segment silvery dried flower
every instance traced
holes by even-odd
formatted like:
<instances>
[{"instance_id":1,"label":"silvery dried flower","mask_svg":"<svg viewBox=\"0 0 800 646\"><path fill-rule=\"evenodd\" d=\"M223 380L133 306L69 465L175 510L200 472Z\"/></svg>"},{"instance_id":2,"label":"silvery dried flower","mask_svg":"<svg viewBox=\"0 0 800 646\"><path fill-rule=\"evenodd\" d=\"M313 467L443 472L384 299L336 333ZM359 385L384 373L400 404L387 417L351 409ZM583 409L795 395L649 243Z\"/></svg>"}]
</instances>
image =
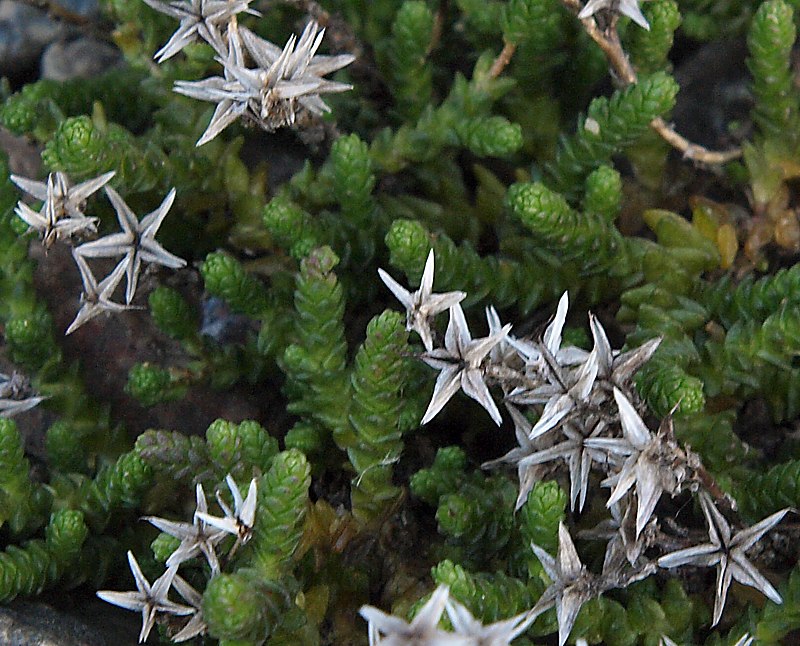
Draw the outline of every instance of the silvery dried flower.
<instances>
[{"instance_id":1,"label":"silvery dried flower","mask_svg":"<svg viewBox=\"0 0 800 646\"><path fill-rule=\"evenodd\" d=\"M431 248L427 258L421 280L419 289L412 293L404 288L385 271L379 268L378 273L383 282L406 309L406 330L413 330L418 333L427 351L431 351L433 347L433 342L431 330L431 319L437 314L442 312L459 303L466 297L466 293L459 291L454 291L441 294L432 293L434 274L434 252Z\"/></svg>"},{"instance_id":2,"label":"silvery dried flower","mask_svg":"<svg viewBox=\"0 0 800 646\"><path fill-rule=\"evenodd\" d=\"M639 0L589 0L579 13L578 18L583 19L587 18L602 10L609 10L628 17L641 27L649 31L650 27L639 6Z\"/></svg>"},{"instance_id":3,"label":"silvery dried flower","mask_svg":"<svg viewBox=\"0 0 800 646\"><path fill-rule=\"evenodd\" d=\"M158 63L162 63L176 54L199 37L213 46L218 52L224 49L220 32L236 14L243 12L258 16L259 12L249 8L250 0L176 0L169 2L157 0L143 0L146 4L155 10L180 20L179 27L169 40L154 56Z\"/></svg>"},{"instance_id":4,"label":"silvery dried flower","mask_svg":"<svg viewBox=\"0 0 800 646\"><path fill-rule=\"evenodd\" d=\"M456 634L469 638L474 641L468 642L477 646L509 646L514 639L526 631L538 616L530 612L525 612L505 620L498 621L488 625L483 625L481 621L476 619L467 608L454 599L447 599L446 608L448 616Z\"/></svg>"},{"instance_id":5,"label":"silvery dried flower","mask_svg":"<svg viewBox=\"0 0 800 646\"><path fill-rule=\"evenodd\" d=\"M116 211L122 231L79 246L74 250L80 257L87 258L116 257L125 256L123 261L127 278L126 301L129 305L135 293L142 261L177 269L186 266L186 261L172 254L162 247L155 239L157 232L173 203L176 192L174 187L156 210L144 216L140 221L130 208L114 189L106 186L105 190Z\"/></svg>"},{"instance_id":6,"label":"silvery dried flower","mask_svg":"<svg viewBox=\"0 0 800 646\"><path fill-rule=\"evenodd\" d=\"M790 509L784 509L773 514L754 525L733 534L730 524L719 511L709 495L705 492L700 492L701 507L707 522L710 542L670 553L659 558L658 565L665 568L671 568L684 565L717 566L716 594L712 626L720 620L732 579L755 588L777 604L782 604L782 598L772 585L753 565L747 558L746 553L763 535L781 521Z\"/></svg>"},{"instance_id":7,"label":"silvery dried flower","mask_svg":"<svg viewBox=\"0 0 800 646\"><path fill-rule=\"evenodd\" d=\"M68 178L63 172L49 173L46 183L11 175L11 179L22 189L37 199L43 200L43 204L39 213L20 201L15 210L16 214L32 228L38 231L42 237L45 247L49 249L55 241L69 238L75 235L95 233L97 218L86 216L83 212L87 198L108 182L116 173L110 172L72 187Z\"/></svg>"},{"instance_id":8,"label":"silvery dried flower","mask_svg":"<svg viewBox=\"0 0 800 646\"><path fill-rule=\"evenodd\" d=\"M73 257L79 269L83 285L83 292L81 296L82 305L75 318L64 334L69 335L90 320L103 313L115 313L134 308L114 302L110 299L125 273L126 265L124 260L119 263L111 273L98 284L96 279L85 260L73 250Z\"/></svg>"},{"instance_id":9,"label":"silvery dried flower","mask_svg":"<svg viewBox=\"0 0 800 646\"><path fill-rule=\"evenodd\" d=\"M207 633L207 626L203 618L202 605L202 595L198 592L187 582L183 578L176 574L171 584L179 594L192 608L193 612L191 617L181 630L172 636L172 642L182 642Z\"/></svg>"},{"instance_id":10,"label":"silvery dried flower","mask_svg":"<svg viewBox=\"0 0 800 646\"><path fill-rule=\"evenodd\" d=\"M181 544L170 556L166 562L167 567L177 565L202 553L206 558L211 568L212 577L220 572L220 564L215 552L215 546L225 537L226 533L223 529L212 530L195 512L193 523L178 522L150 516L143 518L166 534L181 539ZM207 503L202 484L198 483L196 487L196 512L207 513Z\"/></svg>"},{"instance_id":11,"label":"silvery dried flower","mask_svg":"<svg viewBox=\"0 0 800 646\"><path fill-rule=\"evenodd\" d=\"M475 643L467 637L446 632L438 628L439 621L445 609L449 594L448 586L440 584L410 623L368 605L362 606L359 613L368 623L369 646L465 646Z\"/></svg>"},{"instance_id":12,"label":"silvery dried flower","mask_svg":"<svg viewBox=\"0 0 800 646\"><path fill-rule=\"evenodd\" d=\"M197 82L179 81L175 82L175 91L190 97L219 104L208 127L197 143L198 147L211 140L240 115L270 132L295 123L297 112L303 110L318 116L330 110L321 98L321 94L342 92L351 89L352 85L325 80L323 76L349 65L355 58L351 55L325 56L316 54L324 35L324 29L320 30L316 22L309 22L299 39L292 35L283 50L242 27L229 30L229 47L227 56L218 59L224 68L225 77L214 77ZM242 42L256 64L256 68L245 67L241 48Z\"/></svg>"},{"instance_id":13,"label":"silvery dried flower","mask_svg":"<svg viewBox=\"0 0 800 646\"><path fill-rule=\"evenodd\" d=\"M646 426L634 407L621 391L615 387L614 395L618 408L623 434L633 449L619 473L604 481L605 485L614 487L606 506L611 506L620 500L627 491L635 484L638 503L636 522L636 536L638 537L650 518L663 492L674 495L679 492L692 467L697 465L687 463L687 453L680 449L673 436L671 418L667 418L661 425L657 434L653 435Z\"/></svg>"},{"instance_id":14,"label":"silvery dried flower","mask_svg":"<svg viewBox=\"0 0 800 646\"><path fill-rule=\"evenodd\" d=\"M437 348L422 355L423 361L432 367L441 371L437 379L431 400L421 422L425 424L433 418L459 389L463 389L465 394L475 400L483 406L498 425L502 422L502 418L484 380L484 362L493 347L503 339L511 328L510 324L505 326L497 333L488 337L472 340L461 306L456 305L449 308L450 318L445 336L445 348Z\"/></svg>"},{"instance_id":15,"label":"silvery dried flower","mask_svg":"<svg viewBox=\"0 0 800 646\"><path fill-rule=\"evenodd\" d=\"M589 488L589 475L593 461L602 464L618 460L615 456L628 456L633 450L626 440L617 438L600 438L599 436L606 428L606 423L599 419L589 434L585 435L576 425L568 423L561 426L561 431L566 439L546 449L534 452L522 458L519 464L520 468L555 460L562 459L567 462L570 478L570 510L582 511Z\"/></svg>"},{"instance_id":16,"label":"silvery dried flower","mask_svg":"<svg viewBox=\"0 0 800 646\"><path fill-rule=\"evenodd\" d=\"M67 218L85 217L84 211L88 197L101 188L114 177L116 171L111 171L100 176L72 186L67 175L61 172L50 173L46 182L42 182L11 174L10 179L19 187L34 198L51 203L56 219Z\"/></svg>"},{"instance_id":17,"label":"silvery dried flower","mask_svg":"<svg viewBox=\"0 0 800 646\"><path fill-rule=\"evenodd\" d=\"M601 581L583 566L566 527L562 521L559 525L559 544L556 558L534 543L530 545L552 582L530 612L537 615L554 606L556 610L558 624L559 646L564 646L582 605L602 592L603 588Z\"/></svg>"},{"instance_id":18,"label":"silvery dried flower","mask_svg":"<svg viewBox=\"0 0 800 646\"><path fill-rule=\"evenodd\" d=\"M139 637L139 643L145 643L154 625L156 616L158 612L173 614L180 616L194 613L194 608L175 603L168 599L167 595L177 572L177 566L170 568L151 585L144 576L132 552L128 551L128 561L136 583L137 591L125 592L109 591L103 590L96 593L99 598L109 603L131 610L141 611L143 624Z\"/></svg>"},{"instance_id":19,"label":"silvery dried flower","mask_svg":"<svg viewBox=\"0 0 800 646\"><path fill-rule=\"evenodd\" d=\"M29 396L31 389L29 380L23 375L15 371L10 376L5 374L0 373L0 416L8 418L20 413L30 410L36 406L47 397L40 396Z\"/></svg>"},{"instance_id":20,"label":"silvery dried flower","mask_svg":"<svg viewBox=\"0 0 800 646\"><path fill-rule=\"evenodd\" d=\"M255 478L250 481L247 497L243 499L239 489L232 476L228 474L225 479L234 501L234 507L233 511L226 505L217 492L217 501L225 514L223 518L212 516L202 510L195 513L196 517L210 525L238 537L236 545L247 543L251 539L254 524L257 500L257 482Z\"/></svg>"}]
</instances>

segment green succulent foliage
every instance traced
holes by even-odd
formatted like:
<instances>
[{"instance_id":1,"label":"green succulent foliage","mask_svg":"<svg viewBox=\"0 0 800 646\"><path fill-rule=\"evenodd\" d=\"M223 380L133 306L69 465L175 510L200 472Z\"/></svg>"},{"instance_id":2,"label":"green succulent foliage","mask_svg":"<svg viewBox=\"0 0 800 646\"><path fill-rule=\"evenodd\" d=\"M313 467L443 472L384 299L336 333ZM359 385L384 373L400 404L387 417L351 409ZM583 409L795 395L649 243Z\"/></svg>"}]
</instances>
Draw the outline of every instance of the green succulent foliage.
<instances>
[{"instance_id":1,"label":"green succulent foliage","mask_svg":"<svg viewBox=\"0 0 800 646\"><path fill-rule=\"evenodd\" d=\"M536 482L522 507L517 511L520 530L526 548L533 542L552 554L556 553L558 542L558 530L559 524L564 519L567 500L566 494L555 481Z\"/></svg>"},{"instance_id":2,"label":"green succulent foliage","mask_svg":"<svg viewBox=\"0 0 800 646\"><path fill-rule=\"evenodd\" d=\"M762 472L754 471L749 471L742 476L735 488L735 495L742 511L749 518L755 522L772 513L788 507L795 508L800 498L800 460L789 460Z\"/></svg>"},{"instance_id":3,"label":"green succulent foliage","mask_svg":"<svg viewBox=\"0 0 800 646\"><path fill-rule=\"evenodd\" d=\"M740 281L736 282L732 276L727 275L713 282L699 282L696 287L694 298L707 309L709 318L717 320L726 328L731 328L735 323L747 321L762 322L782 305L797 306L800 293L800 263L787 268L781 269L772 274L758 278L752 274L748 274Z\"/></svg>"},{"instance_id":4,"label":"green succulent foliage","mask_svg":"<svg viewBox=\"0 0 800 646\"><path fill-rule=\"evenodd\" d=\"M5 338L12 361L28 370L34 371L39 369L49 360L60 355L60 350L56 344L53 332L53 321L52 316L44 305L36 304L32 310L12 316L6 321Z\"/></svg>"},{"instance_id":5,"label":"green succulent foliage","mask_svg":"<svg viewBox=\"0 0 800 646\"><path fill-rule=\"evenodd\" d=\"M327 162L333 181L333 192L350 226L360 228L371 228L374 205L372 194L376 181L367 145L356 134L338 138L332 147Z\"/></svg>"},{"instance_id":6,"label":"green succulent foliage","mask_svg":"<svg viewBox=\"0 0 800 646\"><path fill-rule=\"evenodd\" d=\"M0 527L6 524L13 534L18 534L36 520L37 510L35 506L34 486L29 477L29 462L24 456L22 440L16 425L12 420L0 418Z\"/></svg>"},{"instance_id":7,"label":"green succulent foliage","mask_svg":"<svg viewBox=\"0 0 800 646\"><path fill-rule=\"evenodd\" d=\"M314 248L319 246L319 241L322 237L318 227L307 213L284 195L277 195L264 208L262 216L264 225L273 237L276 243L289 252L296 260L301 260Z\"/></svg>"},{"instance_id":8,"label":"green succulent foliage","mask_svg":"<svg viewBox=\"0 0 800 646\"><path fill-rule=\"evenodd\" d=\"M106 510L121 506L134 507L140 504L147 491L152 487L154 480L153 468L134 450L122 455L112 464L106 465L99 470L94 482L98 496Z\"/></svg>"},{"instance_id":9,"label":"green succulent foliage","mask_svg":"<svg viewBox=\"0 0 800 646\"><path fill-rule=\"evenodd\" d=\"M186 483L205 482L211 479L216 470L211 464L206 442L198 436L187 436L181 433L155 430L150 430L138 436L133 451L159 478Z\"/></svg>"},{"instance_id":10,"label":"green succulent foliage","mask_svg":"<svg viewBox=\"0 0 800 646\"><path fill-rule=\"evenodd\" d=\"M340 260L329 247L322 247L309 254L302 262L296 281L295 302L295 342L287 347L281 359L281 366L287 376L285 390L290 401L287 407L290 412L309 417L332 433L335 438L347 430L346 410L348 385L346 379L346 344L342 319L344 311L343 291L333 270Z\"/></svg>"},{"instance_id":11,"label":"green succulent foliage","mask_svg":"<svg viewBox=\"0 0 800 646\"><path fill-rule=\"evenodd\" d=\"M408 335L402 317L396 312L386 311L369 322L367 336L355 357L351 377L352 395L349 417L353 435L340 436L339 442L347 445L348 457L357 475L352 484L351 499L354 516L365 521L377 518L401 492L392 482L392 464L398 460L403 447L400 424L400 411L404 407L403 394L407 372L404 368Z\"/></svg>"},{"instance_id":12,"label":"green succulent foliage","mask_svg":"<svg viewBox=\"0 0 800 646\"><path fill-rule=\"evenodd\" d=\"M753 78L752 86L755 97L753 119L765 137L782 140L796 131L800 114L800 94L794 84L790 56L796 37L793 6L781 0L767 0L760 5L751 23L747 41L750 55L747 62Z\"/></svg>"},{"instance_id":13,"label":"green succulent foliage","mask_svg":"<svg viewBox=\"0 0 800 646\"><path fill-rule=\"evenodd\" d=\"M22 546L10 545L0 554L0 602L8 602L18 596L28 596L36 594L51 586L61 578L67 568L74 564L80 554L82 546L88 534L88 529L80 512L64 510L53 514L45 530L45 540L35 539L24 542Z\"/></svg>"},{"instance_id":14,"label":"green succulent foliage","mask_svg":"<svg viewBox=\"0 0 800 646\"><path fill-rule=\"evenodd\" d=\"M578 260L584 272L603 271L612 268L618 271L620 266L625 267L624 253L625 247L621 235L603 214L586 213L581 214L571 208L565 199L541 183L513 184L508 190L505 203L507 210L531 232L535 242L543 246L546 250L567 260Z\"/></svg>"},{"instance_id":15,"label":"green succulent foliage","mask_svg":"<svg viewBox=\"0 0 800 646\"><path fill-rule=\"evenodd\" d=\"M143 70L127 67L116 67L98 76L87 79L79 78L63 81L44 79L26 85L18 92L7 98L0 106L0 123L15 135L32 135L40 141L46 141L51 137L59 122L66 118L91 113L95 102L101 103L105 112L114 122L127 124L132 130L138 130L150 119L149 115L156 105L155 97L149 84L143 83L147 77Z\"/></svg>"},{"instance_id":16,"label":"green succulent foliage","mask_svg":"<svg viewBox=\"0 0 800 646\"><path fill-rule=\"evenodd\" d=\"M186 394L186 384L181 382L180 378L175 375L169 370L147 363L138 363L131 367L125 388L125 392L135 398L142 406L150 407L160 403L181 399Z\"/></svg>"},{"instance_id":17,"label":"green succulent foliage","mask_svg":"<svg viewBox=\"0 0 800 646\"><path fill-rule=\"evenodd\" d=\"M575 187L580 186L592 170L610 161L612 155L623 152L625 148L636 142L647 130L652 120L669 112L675 104L678 86L674 79L664 72L657 72L650 75L642 75L637 83L615 93L608 99L603 97L594 99L580 123L576 134L561 141L554 163L547 167L548 179L547 184L571 200L577 197Z\"/></svg>"},{"instance_id":18,"label":"green succulent foliage","mask_svg":"<svg viewBox=\"0 0 800 646\"><path fill-rule=\"evenodd\" d=\"M154 559L160 563L165 563L176 549L180 546L181 540L162 531L151 543L151 547Z\"/></svg>"},{"instance_id":19,"label":"green succulent foliage","mask_svg":"<svg viewBox=\"0 0 800 646\"><path fill-rule=\"evenodd\" d=\"M514 526L513 510L516 497L516 486L506 476L493 476L484 478L478 473L467 480L454 493L446 493L440 496L436 513L439 531L449 538L449 542L457 547L461 558L467 563L476 562L481 564L486 560L503 553L512 537Z\"/></svg>"},{"instance_id":20,"label":"green succulent foliage","mask_svg":"<svg viewBox=\"0 0 800 646\"><path fill-rule=\"evenodd\" d=\"M228 474L248 477L252 474L267 473L279 450L278 441L274 438L257 422L249 420L236 424L219 418L211 424L206 431L207 453L216 470L218 477L223 477Z\"/></svg>"},{"instance_id":21,"label":"green succulent foliage","mask_svg":"<svg viewBox=\"0 0 800 646\"><path fill-rule=\"evenodd\" d=\"M434 15L426 3L420 0L407 0L400 5L392 25L392 33L386 48L386 66L396 104L396 109L404 119L418 119L424 108L430 101L432 93L432 69L426 60L432 41L434 26Z\"/></svg>"},{"instance_id":22,"label":"green succulent foliage","mask_svg":"<svg viewBox=\"0 0 800 646\"><path fill-rule=\"evenodd\" d=\"M566 20L567 14L559 3L548 0L511 0L503 6L501 25L504 41L518 46L521 45L530 47L538 54L558 49L561 44L566 40L568 20Z\"/></svg>"},{"instance_id":23,"label":"green succulent foliage","mask_svg":"<svg viewBox=\"0 0 800 646\"><path fill-rule=\"evenodd\" d=\"M419 470L411 477L410 486L413 494L432 506L438 506L439 498L448 493L455 492L465 477L465 471L467 464L466 454L460 446L450 446L438 449L433 463L430 467Z\"/></svg>"},{"instance_id":24,"label":"green succulent foliage","mask_svg":"<svg viewBox=\"0 0 800 646\"><path fill-rule=\"evenodd\" d=\"M149 294L148 299L151 315L159 328L171 337L183 341L192 339L197 336L198 318L197 313L177 290L163 286L159 286Z\"/></svg>"},{"instance_id":25,"label":"green succulent foliage","mask_svg":"<svg viewBox=\"0 0 800 646\"><path fill-rule=\"evenodd\" d=\"M788 580L779 589L784 604L778 605L767 601L760 613L750 613L747 629L761 643L779 643L786 635L800 627L800 616L797 611L800 606L800 571L796 565L789 574ZM755 623L755 630L751 625Z\"/></svg>"},{"instance_id":26,"label":"green succulent foliage","mask_svg":"<svg viewBox=\"0 0 800 646\"><path fill-rule=\"evenodd\" d=\"M96 111L92 117L85 115L63 119L42 152L42 159L48 170L65 172L76 181L92 178L111 170L115 170L114 186L122 192L135 192L146 191L154 188L165 189L162 171L167 162L164 152L152 144L139 141L131 132L118 124L107 122L104 115Z\"/></svg>"},{"instance_id":27,"label":"green succulent foliage","mask_svg":"<svg viewBox=\"0 0 800 646\"><path fill-rule=\"evenodd\" d=\"M214 252L207 256L200 270L207 292L222 299L235 311L256 318L260 316L268 307L268 297L266 289L263 284L245 270L241 263L231 256L220 252Z\"/></svg>"},{"instance_id":28,"label":"green succulent foliage","mask_svg":"<svg viewBox=\"0 0 800 646\"><path fill-rule=\"evenodd\" d=\"M490 623L507 618L531 608L543 590L538 588L535 583L527 584L520 580L498 572L492 574L484 573L472 573L449 560L441 562L432 569L431 574L435 583L448 585L452 596L465 605L474 615L485 623Z\"/></svg>"},{"instance_id":29,"label":"green succulent foliage","mask_svg":"<svg viewBox=\"0 0 800 646\"><path fill-rule=\"evenodd\" d=\"M622 201L622 180L618 171L610 166L602 164L587 177L582 209L587 213L601 215L607 222L613 222L619 214Z\"/></svg>"},{"instance_id":30,"label":"green succulent foliage","mask_svg":"<svg viewBox=\"0 0 800 646\"><path fill-rule=\"evenodd\" d=\"M708 356L707 371L703 375L707 390L714 394L721 393L748 396L757 393L765 397L771 406L773 416L776 421L792 418L800 411L800 394L795 378L797 370L793 363L800 341L800 311L797 307L782 305L761 323L748 321L737 322L728 330L723 340L707 340L704 349Z\"/></svg>"},{"instance_id":31,"label":"green succulent foliage","mask_svg":"<svg viewBox=\"0 0 800 646\"><path fill-rule=\"evenodd\" d=\"M60 419L51 424L46 433L45 446L49 463L51 467L66 473L73 472L82 472L86 470L88 456L87 443L96 429L93 425L76 421L69 421L65 419Z\"/></svg>"},{"instance_id":32,"label":"green succulent foliage","mask_svg":"<svg viewBox=\"0 0 800 646\"><path fill-rule=\"evenodd\" d=\"M671 66L668 56L673 44L675 31L680 27L682 19L678 4L673 0L658 0L645 4L641 7L650 25L650 31L637 29L628 31L629 37L626 44L631 61L639 73L649 74L662 70L669 70Z\"/></svg>"},{"instance_id":33,"label":"green succulent foliage","mask_svg":"<svg viewBox=\"0 0 800 646\"><path fill-rule=\"evenodd\" d=\"M278 580L289 573L293 556L303 534L303 524L308 504L308 492L311 482L311 468L304 455L294 448L278 454L273 460L270 469L259 481L256 520L252 539L248 545L248 564L269 580Z\"/></svg>"},{"instance_id":34,"label":"green succulent foliage","mask_svg":"<svg viewBox=\"0 0 800 646\"><path fill-rule=\"evenodd\" d=\"M209 634L223 642L233 644L262 644L281 623L285 612L291 605L291 601L285 589L278 583L265 579L256 571L241 569L232 574L221 574L210 580L203 595L202 610Z\"/></svg>"}]
</instances>

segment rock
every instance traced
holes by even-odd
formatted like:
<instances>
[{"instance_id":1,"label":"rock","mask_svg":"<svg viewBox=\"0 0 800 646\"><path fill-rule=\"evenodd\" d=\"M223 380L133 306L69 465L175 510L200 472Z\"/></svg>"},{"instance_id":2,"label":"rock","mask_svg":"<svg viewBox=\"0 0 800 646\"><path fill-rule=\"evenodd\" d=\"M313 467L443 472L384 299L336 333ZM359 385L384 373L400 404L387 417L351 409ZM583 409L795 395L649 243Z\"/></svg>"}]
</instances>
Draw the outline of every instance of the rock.
<instances>
[{"instance_id":1,"label":"rock","mask_svg":"<svg viewBox=\"0 0 800 646\"><path fill-rule=\"evenodd\" d=\"M114 615L114 621L107 621L108 627L102 630L88 624L81 618L60 611L44 603L22 600L18 600L6 606L0 606L0 644L18 646L100 646L126 644L134 644L138 629L135 616L130 619L127 615L121 615L112 608L104 607L100 609L108 616Z\"/></svg>"},{"instance_id":2,"label":"rock","mask_svg":"<svg viewBox=\"0 0 800 646\"><path fill-rule=\"evenodd\" d=\"M48 17L44 12L23 3L12 0L0 0L0 76L17 77L35 71L40 56L47 44L64 34L65 27Z\"/></svg>"},{"instance_id":3,"label":"rock","mask_svg":"<svg viewBox=\"0 0 800 646\"><path fill-rule=\"evenodd\" d=\"M89 78L100 74L117 65L121 64L122 60L121 52L111 44L87 37L83 37L69 42L58 41L48 46L41 60L41 77L48 79L62 81L74 78Z\"/></svg>"}]
</instances>

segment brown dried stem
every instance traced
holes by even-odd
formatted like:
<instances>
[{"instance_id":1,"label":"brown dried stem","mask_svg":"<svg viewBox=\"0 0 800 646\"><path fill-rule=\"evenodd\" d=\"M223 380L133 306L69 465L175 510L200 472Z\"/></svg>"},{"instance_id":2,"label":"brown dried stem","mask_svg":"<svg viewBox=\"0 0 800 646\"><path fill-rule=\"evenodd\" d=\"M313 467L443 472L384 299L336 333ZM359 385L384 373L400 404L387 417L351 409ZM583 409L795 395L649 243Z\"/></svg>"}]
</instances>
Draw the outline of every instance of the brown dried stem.
<instances>
[{"instance_id":1,"label":"brown dried stem","mask_svg":"<svg viewBox=\"0 0 800 646\"><path fill-rule=\"evenodd\" d=\"M588 35L594 40L604 53L619 81L625 86L637 83L637 75L626 54L622 47L616 27L616 16L613 16L606 29L600 29L594 17L589 17L581 20ZM651 122L651 127L668 143L683 154L684 158L690 159L696 162L716 165L726 163L742 156L741 148L736 148L726 151L712 151L698 144L694 144L678 133L659 116ZM562 0L566 6L577 13L581 10L582 6L578 0Z\"/></svg>"},{"instance_id":2,"label":"brown dried stem","mask_svg":"<svg viewBox=\"0 0 800 646\"><path fill-rule=\"evenodd\" d=\"M516 45L506 41L503 48L493 62L488 74L489 79L494 79L498 77L510 62L516 50Z\"/></svg>"}]
</instances>

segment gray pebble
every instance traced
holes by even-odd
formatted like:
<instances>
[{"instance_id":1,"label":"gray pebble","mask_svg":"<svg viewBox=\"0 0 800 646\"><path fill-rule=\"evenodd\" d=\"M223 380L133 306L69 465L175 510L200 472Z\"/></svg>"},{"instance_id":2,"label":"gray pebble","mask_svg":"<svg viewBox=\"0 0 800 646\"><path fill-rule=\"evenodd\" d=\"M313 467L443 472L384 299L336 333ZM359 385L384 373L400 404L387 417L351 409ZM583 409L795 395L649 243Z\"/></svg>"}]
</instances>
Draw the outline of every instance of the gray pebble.
<instances>
[{"instance_id":1,"label":"gray pebble","mask_svg":"<svg viewBox=\"0 0 800 646\"><path fill-rule=\"evenodd\" d=\"M0 76L17 76L35 70L40 56L46 45L59 37L64 31L64 27L48 17L45 13L31 6L12 0L0 0Z\"/></svg>"},{"instance_id":2,"label":"gray pebble","mask_svg":"<svg viewBox=\"0 0 800 646\"><path fill-rule=\"evenodd\" d=\"M103 73L109 69L121 63L122 59L120 51L111 44L87 37L83 37L67 42L59 41L48 46L41 60L41 74L42 78L62 81L74 78L89 78Z\"/></svg>"}]
</instances>

